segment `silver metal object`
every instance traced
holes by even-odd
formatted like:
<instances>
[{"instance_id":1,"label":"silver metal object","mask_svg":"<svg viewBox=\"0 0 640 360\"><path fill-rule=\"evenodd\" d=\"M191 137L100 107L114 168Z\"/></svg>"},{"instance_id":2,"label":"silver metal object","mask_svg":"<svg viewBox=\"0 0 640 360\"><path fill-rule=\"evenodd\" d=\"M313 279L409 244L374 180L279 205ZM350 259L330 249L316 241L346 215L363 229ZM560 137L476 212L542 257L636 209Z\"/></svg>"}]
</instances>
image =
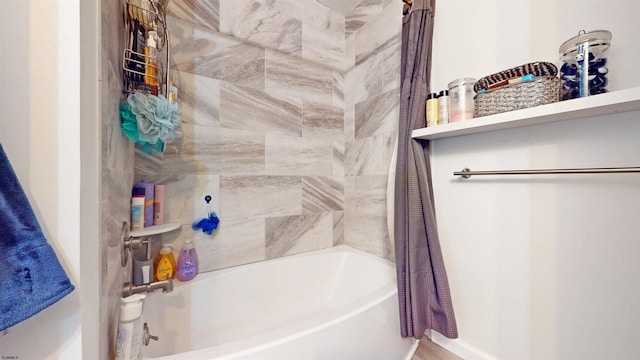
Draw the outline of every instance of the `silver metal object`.
<instances>
[{"instance_id":1,"label":"silver metal object","mask_svg":"<svg viewBox=\"0 0 640 360\"><path fill-rule=\"evenodd\" d=\"M158 341L159 339L159 337L150 334L149 328L147 323L144 323L143 328L143 342L145 346L148 346L151 340Z\"/></svg>"},{"instance_id":2,"label":"silver metal object","mask_svg":"<svg viewBox=\"0 0 640 360\"><path fill-rule=\"evenodd\" d=\"M121 251L121 264L123 267L127 265L131 250L129 241L130 237L130 226L128 222L124 221L122 226L120 239L122 244Z\"/></svg>"},{"instance_id":3,"label":"silver metal object","mask_svg":"<svg viewBox=\"0 0 640 360\"><path fill-rule=\"evenodd\" d=\"M167 27L165 1L153 0L125 0L124 7L124 21L127 35L126 46L123 52L122 63L122 69L124 72L124 93L133 93L141 90L135 88L138 84L129 78L129 74L136 74L143 78L152 78L158 82L158 93L168 97L169 90L170 74L169 70L171 53L169 42L169 33ZM132 48L131 34L134 30L132 24L135 19L147 28L155 30L158 38L157 43L158 58L152 58L148 60L148 56L143 53L135 52ZM156 75L152 75L148 72L136 71L132 66L136 64L140 65L144 68L150 66L154 67ZM160 53L164 50L166 50L164 54Z\"/></svg>"},{"instance_id":4,"label":"silver metal object","mask_svg":"<svg viewBox=\"0 0 640 360\"><path fill-rule=\"evenodd\" d=\"M472 171L468 168L465 168L458 172L453 173L454 176L461 176L466 179L471 177L473 175L528 175L551 174L591 174L614 173L640 173L640 167L609 167L605 168L587 168L553 169L523 170L509 170L487 171Z\"/></svg>"},{"instance_id":5,"label":"silver metal object","mask_svg":"<svg viewBox=\"0 0 640 360\"><path fill-rule=\"evenodd\" d=\"M151 236L132 237L129 230L129 223L125 221L122 228L121 237L122 244L121 249L121 262L123 267L127 265L128 260L131 256L132 249L140 248L142 245L146 245L146 254L145 259L152 259L151 248ZM147 293L162 289L163 292L167 293L173 290L173 279L167 279L163 280L141 285L134 285L130 282L124 283L123 290L123 298L137 293Z\"/></svg>"},{"instance_id":6,"label":"silver metal object","mask_svg":"<svg viewBox=\"0 0 640 360\"><path fill-rule=\"evenodd\" d=\"M151 236L132 237L129 228L129 223L125 221L123 224L121 232L121 241L122 245L121 250L121 263L123 267L127 265L128 261L131 256L131 250L140 248L142 245L146 245L146 250L145 259L151 259L152 256L151 251Z\"/></svg>"},{"instance_id":7,"label":"silver metal object","mask_svg":"<svg viewBox=\"0 0 640 360\"><path fill-rule=\"evenodd\" d=\"M162 288L162 292L167 293L173 291L173 279L165 279L167 280L162 280L141 285L133 285L130 282L124 283L123 292L123 298L135 294L140 293L144 293L153 292Z\"/></svg>"}]
</instances>

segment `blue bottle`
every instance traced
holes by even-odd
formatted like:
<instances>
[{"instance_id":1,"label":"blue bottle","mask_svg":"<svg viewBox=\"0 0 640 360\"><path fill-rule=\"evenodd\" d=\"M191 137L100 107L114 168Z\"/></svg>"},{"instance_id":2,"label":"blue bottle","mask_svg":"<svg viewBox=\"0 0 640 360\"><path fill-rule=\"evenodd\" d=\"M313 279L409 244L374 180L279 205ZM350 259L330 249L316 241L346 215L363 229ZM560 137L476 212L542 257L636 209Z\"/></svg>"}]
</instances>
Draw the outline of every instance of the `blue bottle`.
<instances>
[{"instance_id":1,"label":"blue bottle","mask_svg":"<svg viewBox=\"0 0 640 360\"><path fill-rule=\"evenodd\" d=\"M177 265L176 277L181 281L185 282L191 280L195 277L198 272L198 260L195 248L191 240L187 239L186 242L180 252Z\"/></svg>"}]
</instances>

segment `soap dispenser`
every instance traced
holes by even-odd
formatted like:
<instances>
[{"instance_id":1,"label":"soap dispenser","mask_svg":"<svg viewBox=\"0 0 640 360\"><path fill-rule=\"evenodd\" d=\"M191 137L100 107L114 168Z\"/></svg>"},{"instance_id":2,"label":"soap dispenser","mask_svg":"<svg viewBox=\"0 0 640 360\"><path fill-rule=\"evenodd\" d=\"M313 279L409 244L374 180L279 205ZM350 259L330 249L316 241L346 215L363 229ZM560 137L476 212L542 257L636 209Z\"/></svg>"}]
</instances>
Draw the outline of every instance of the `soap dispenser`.
<instances>
[{"instance_id":1,"label":"soap dispenser","mask_svg":"<svg viewBox=\"0 0 640 360\"><path fill-rule=\"evenodd\" d=\"M146 296L143 294L135 294L128 297L121 299L120 315L118 328L117 330L116 349L115 360L132 360L139 359L140 355L143 332L142 315L143 307L143 303Z\"/></svg>"},{"instance_id":2,"label":"soap dispenser","mask_svg":"<svg viewBox=\"0 0 640 360\"><path fill-rule=\"evenodd\" d=\"M176 275L179 280L183 282L191 280L195 277L198 272L198 261L196 251L194 246L190 239L187 239L181 251L178 259Z\"/></svg>"},{"instance_id":3,"label":"soap dispenser","mask_svg":"<svg viewBox=\"0 0 640 360\"><path fill-rule=\"evenodd\" d=\"M156 261L154 265L155 272L154 273L154 280L156 281L170 279L175 278L176 264L175 258L173 252L173 245L163 244L157 256Z\"/></svg>"}]
</instances>

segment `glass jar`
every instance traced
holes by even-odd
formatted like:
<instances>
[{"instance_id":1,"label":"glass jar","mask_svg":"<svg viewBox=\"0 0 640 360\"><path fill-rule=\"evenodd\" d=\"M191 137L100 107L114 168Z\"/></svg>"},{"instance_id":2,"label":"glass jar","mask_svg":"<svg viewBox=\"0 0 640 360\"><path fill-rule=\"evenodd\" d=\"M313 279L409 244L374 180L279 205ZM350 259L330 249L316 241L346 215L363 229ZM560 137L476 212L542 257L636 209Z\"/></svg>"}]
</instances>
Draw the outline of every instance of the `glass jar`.
<instances>
[{"instance_id":1,"label":"glass jar","mask_svg":"<svg viewBox=\"0 0 640 360\"><path fill-rule=\"evenodd\" d=\"M449 122L454 122L473 118L474 116L475 105L474 100L475 91L472 89L477 79L469 78L462 78L453 81L448 84L449 98Z\"/></svg>"},{"instance_id":2,"label":"glass jar","mask_svg":"<svg viewBox=\"0 0 640 360\"><path fill-rule=\"evenodd\" d=\"M559 52L561 63L560 75L561 81L560 100L565 100L599 94L607 92L608 81L607 76L608 72L606 52L610 46L610 42L612 35L610 31L604 30L597 30L586 33L583 29L578 35L566 41L560 47Z\"/></svg>"}]
</instances>

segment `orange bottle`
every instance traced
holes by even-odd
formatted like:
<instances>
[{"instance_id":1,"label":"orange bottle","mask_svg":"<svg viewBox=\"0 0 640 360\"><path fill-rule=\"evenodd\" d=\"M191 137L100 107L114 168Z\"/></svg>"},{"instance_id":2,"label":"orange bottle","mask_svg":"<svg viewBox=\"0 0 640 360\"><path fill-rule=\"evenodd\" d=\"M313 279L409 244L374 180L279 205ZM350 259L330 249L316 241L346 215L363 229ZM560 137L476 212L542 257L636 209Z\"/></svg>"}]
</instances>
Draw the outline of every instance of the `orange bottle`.
<instances>
[{"instance_id":1,"label":"orange bottle","mask_svg":"<svg viewBox=\"0 0 640 360\"><path fill-rule=\"evenodd\" d=\"M175 276L176 267L176 263L175 258L173 252L173 245L163 245L157 256L156 260L154 264L154 281L165 280L171 278L172 280Z\"/></svg>"},{"instance_id":2,"label":"orange bottle","mask_svg":"<svg viewBox=\"0 0 640 360\"><path fill-rule=\"evenodd\" d=\"M147 42L147 46L145 48L145 75L144 79L146 84L150 85L151 93L154 95L158 96L158 87L159 83L158 78L160 76L159 67L157 61L158 61L157 40L157 33L154 31L149 31Z\"/></svg>"}]
</instances>

